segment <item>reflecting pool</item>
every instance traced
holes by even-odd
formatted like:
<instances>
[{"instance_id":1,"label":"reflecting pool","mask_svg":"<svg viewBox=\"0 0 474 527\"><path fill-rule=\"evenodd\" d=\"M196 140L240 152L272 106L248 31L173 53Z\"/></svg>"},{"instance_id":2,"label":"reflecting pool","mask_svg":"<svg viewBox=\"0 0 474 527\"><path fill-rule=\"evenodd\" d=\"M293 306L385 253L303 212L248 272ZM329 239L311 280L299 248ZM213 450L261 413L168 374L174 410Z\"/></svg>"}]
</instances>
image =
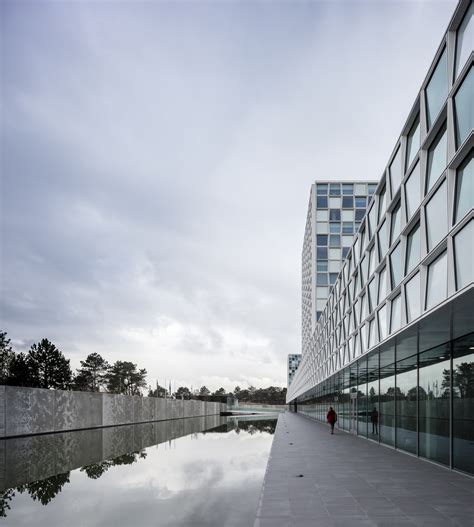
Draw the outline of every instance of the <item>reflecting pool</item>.
<instances>
[{"instance_id":1,"label":"reflecting pool","mask_svg":"<svg viewBox=\"0 0 474 527\"><path fill-rule=\"evenodd\" d=\"M236 527L253 525L265 469L276 424L276 416L259 416L232 418L210 416L204 417L19 438L0 441L0 524L11 526L135 526L197 526Z\"/></svg>"}]
</instances>

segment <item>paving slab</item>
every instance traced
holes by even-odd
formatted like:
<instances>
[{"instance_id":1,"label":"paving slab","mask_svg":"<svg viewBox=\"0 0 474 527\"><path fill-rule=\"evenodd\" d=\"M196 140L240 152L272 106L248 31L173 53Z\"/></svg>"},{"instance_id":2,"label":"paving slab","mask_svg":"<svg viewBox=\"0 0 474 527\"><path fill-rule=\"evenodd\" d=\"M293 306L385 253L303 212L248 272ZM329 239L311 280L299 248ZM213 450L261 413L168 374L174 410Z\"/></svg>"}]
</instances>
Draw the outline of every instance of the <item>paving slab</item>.
<instances>
[{"instance_id":1,"label":"paving slab","mask_svg":"<svg viewBox=\"0 0 474 527\"><path fill-rule=\"evenodd\" d=\"M262 489L254 527L357 527L438 526L474 527L474 478L470 477L339 430L331 436L329 426L299 414L287 412L279 415Z\"/></svg>"}]
</instances>

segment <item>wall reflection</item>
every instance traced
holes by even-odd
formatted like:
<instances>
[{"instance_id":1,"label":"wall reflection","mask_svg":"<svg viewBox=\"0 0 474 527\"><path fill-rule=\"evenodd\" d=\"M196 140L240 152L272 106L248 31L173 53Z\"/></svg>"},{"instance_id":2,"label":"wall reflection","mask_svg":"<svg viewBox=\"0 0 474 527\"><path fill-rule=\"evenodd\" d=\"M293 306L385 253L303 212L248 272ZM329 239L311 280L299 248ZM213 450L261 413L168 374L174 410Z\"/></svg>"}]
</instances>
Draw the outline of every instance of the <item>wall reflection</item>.
<instances>
[{"instance_id":1,"label":"wall reflection","mask_svg":"<svg viewBox=\"0 0 474 527\"><path fill-rule=\"evenodd\" d=\"M93 480L97 480L114 467L124 465L131 465L147 458L146 448L186 436L200 434L227 434L233 431L238 434L244 432L250 435L265 433L273 434L276 427L276 419L247 419L228 418L215 415L203 417L80 431L9 439L0 441L0 449L5 461L1 475L0 500L0 517L7 517L13 498L20 494L29 494L32 499L44 505L48 505L70 481L71 471L77 469Z\"/></svg>"}]
</instances>

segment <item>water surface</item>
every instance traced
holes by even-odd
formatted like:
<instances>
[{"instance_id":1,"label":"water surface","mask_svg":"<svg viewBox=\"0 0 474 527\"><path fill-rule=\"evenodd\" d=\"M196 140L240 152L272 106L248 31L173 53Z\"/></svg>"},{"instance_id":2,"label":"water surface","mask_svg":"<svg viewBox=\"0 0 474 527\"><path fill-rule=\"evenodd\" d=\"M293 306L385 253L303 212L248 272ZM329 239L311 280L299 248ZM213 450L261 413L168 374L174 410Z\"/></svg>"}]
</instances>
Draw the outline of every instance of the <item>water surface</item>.
<instances>
[{"instance_id":1,"label":"water surface","mask_svg":"<svg viewBox=\"0 0 474 527\"><path fill-rule=\"evenodd\" d=\"M233 418L205 417L13 439L0 441L4 456L0 523L10 526L182 526L251 527L253 523L276 422L275 416Z\"/></svg>"}]
</instances>

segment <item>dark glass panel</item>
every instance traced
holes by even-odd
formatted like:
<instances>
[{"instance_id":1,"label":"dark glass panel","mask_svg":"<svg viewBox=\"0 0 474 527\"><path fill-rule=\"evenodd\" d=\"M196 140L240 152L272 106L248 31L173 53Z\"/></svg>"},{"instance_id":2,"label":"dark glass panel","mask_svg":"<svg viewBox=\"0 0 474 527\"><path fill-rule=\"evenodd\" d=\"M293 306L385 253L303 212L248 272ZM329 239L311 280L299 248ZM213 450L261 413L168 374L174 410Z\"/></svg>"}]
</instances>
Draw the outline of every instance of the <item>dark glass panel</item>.
<instances>
[{"instance_id":1,"label":"dark glass panel","mask_svg":"<svg viewBox=\"0 0 474 527\"><path fill-rule=\"evenodd\" d=\"M444 344L420 354L419 359L419 455L449 466L449 429L450 401L450 372L449 345Z\"/></svg>"},{"instance_id":2,"label":"dark glass panel","mask_svg":"<svg viewBox=\"0 0 474 527\"><path fill-rule=\"evenodd\" d=\"M461 470L474 474L474 333L457 340L453 344L453 370L452 374L453 392L453 467L457 469Z\"/></svg>"},{"instance_id":3,"label":"dark glass panel","mask_svg":"<svg viewBox=\"0 0 474 527\"><path fill-rule=\"evenodd\" d=\"M397 448L413 453L417 454L417 355L398 362L396 366L397 373L396 382L396 394L397 416L396 420L397 424L396 443Z\"/></svg>"}]
</instances>

